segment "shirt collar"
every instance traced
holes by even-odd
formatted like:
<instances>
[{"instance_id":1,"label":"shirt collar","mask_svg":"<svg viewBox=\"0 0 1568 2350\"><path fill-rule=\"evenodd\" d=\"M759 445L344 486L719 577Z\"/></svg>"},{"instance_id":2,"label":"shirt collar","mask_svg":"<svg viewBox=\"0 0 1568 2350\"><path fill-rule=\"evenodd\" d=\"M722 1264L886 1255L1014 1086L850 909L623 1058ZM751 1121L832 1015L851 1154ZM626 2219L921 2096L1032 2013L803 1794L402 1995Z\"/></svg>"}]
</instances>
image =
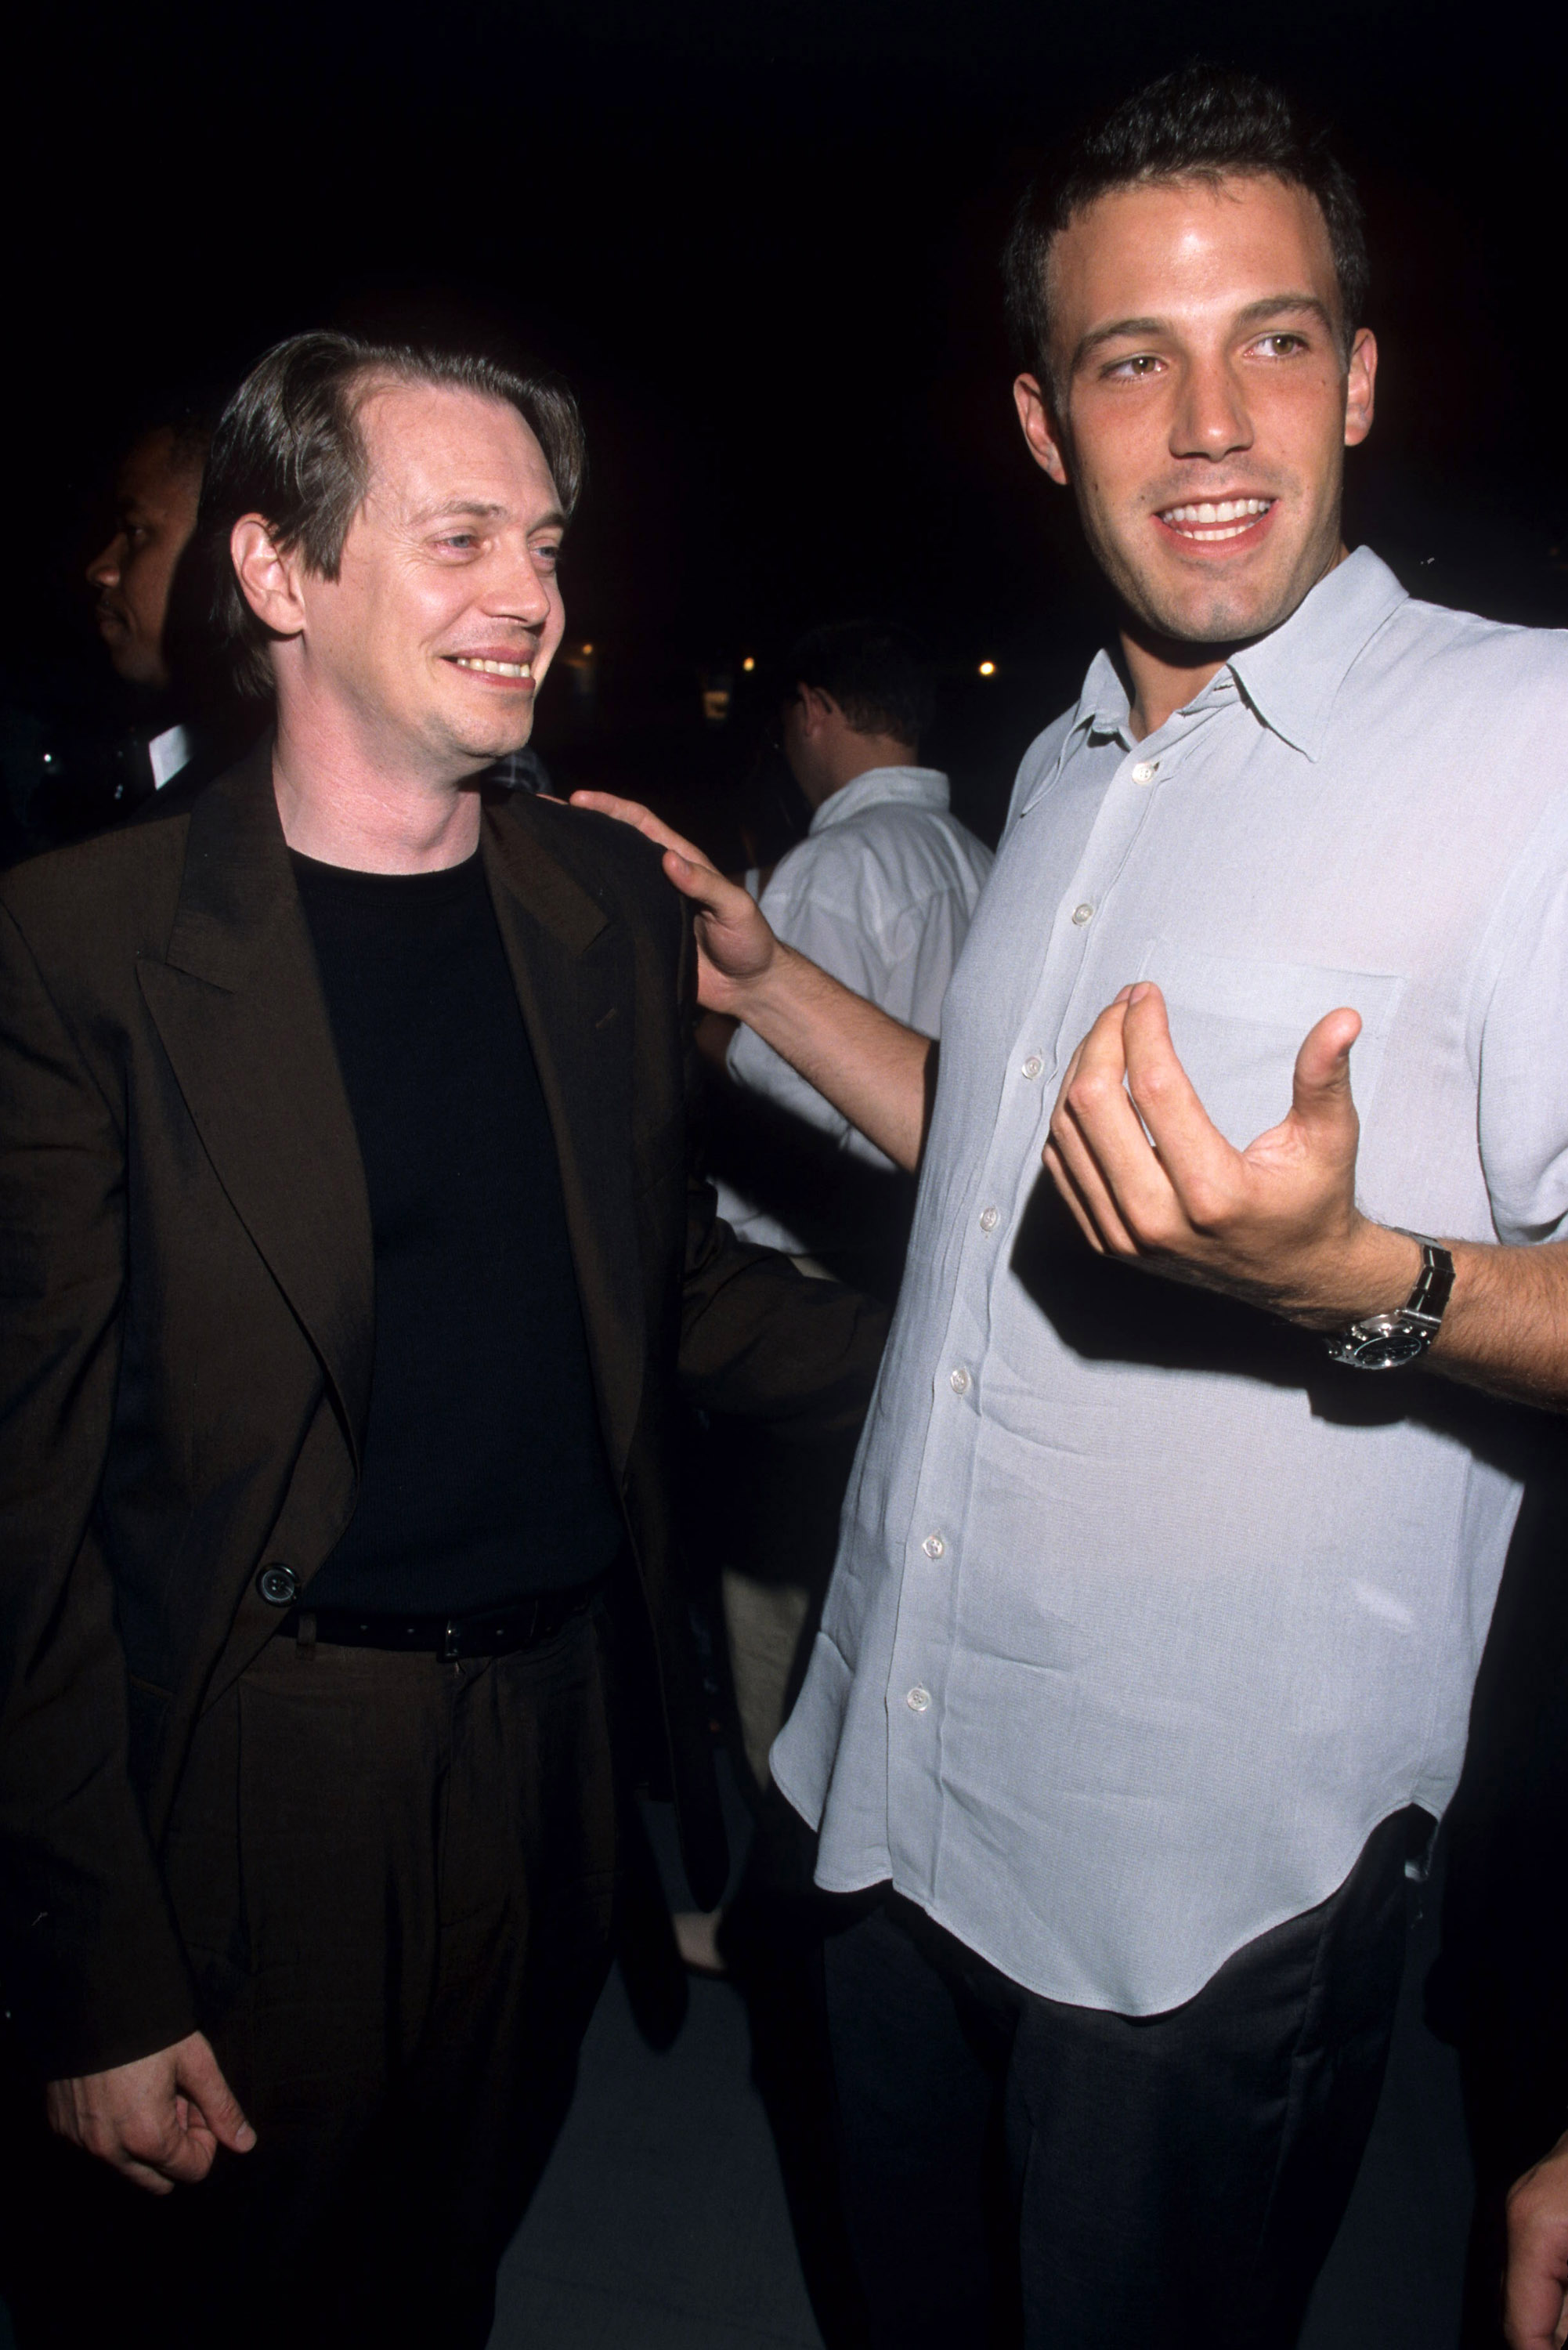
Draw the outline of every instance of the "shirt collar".
<instances>
[{"instance_id":1,"label":"shirt collar","mask_svg":"<svg viewBox=\"0 0 1568 2350\"><path fill-rule=\"evenodd\" d=\"M1227 670L1264 724L1312 761L1319 755L1334 702L1352 664L1407 594L1394 575L1370 549L1361 547L1323 578L1280 627L1234 656L1188 708L1231 691ZM1066 741L1081 731L1127 741L1128 697L1110 655L1102 649L1091 661Z\"/></svg>"},{"instance_id":2,"label":"shirt collar","mask_svg":"<svg viewBox=\"0 0 1568 2350\"><path fill-rule=\"evenodd\" d=\"M943 811L950 807L950 781L943 772L909 765L877 767L867 771L827 798L815 812L809 829L811 837L855 816L870 805L894 803Z\"/></svg>"},{"instance_id":3,"label":"shirt collar","mask_svg":"<svg viewBox=\"0 0 1568 2350\"><path fill-rule=\"evenodd\" d=\"M1356 550L1321 580L1281 627L1232 657L1229 665L1247 699L1267 726L1312 761L1319 756L1334 702L1353 663L1407 594L1390 570L1368 547Z\"/></svg>"}]
</instances>

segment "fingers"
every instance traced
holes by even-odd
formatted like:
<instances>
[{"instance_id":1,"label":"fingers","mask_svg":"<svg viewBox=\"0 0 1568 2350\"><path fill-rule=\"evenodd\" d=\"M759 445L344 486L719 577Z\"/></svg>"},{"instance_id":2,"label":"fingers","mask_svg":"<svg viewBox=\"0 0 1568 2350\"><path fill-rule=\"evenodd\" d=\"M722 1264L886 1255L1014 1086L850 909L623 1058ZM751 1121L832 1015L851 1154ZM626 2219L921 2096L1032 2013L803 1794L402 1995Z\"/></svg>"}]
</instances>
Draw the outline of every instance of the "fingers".
<instances>
[{"instance_id":1,"label":"fingers","mask_svg":"<svg viewBox=\"0 0 1568 2350\"><path fill-rule=\"evenodd\" d=\"M182 2044L178 2052L177 2084L193 2109L192 2119L199 2121L218 2143L237 2153L248 2152L255 2142L255 2134L226 2082L209 2043L199 2033Z\"/></svg>"},{"instance_id":2,"label":"fingers","mask_svg":"<svg viewBox=\"0 0 1568 2350\"><path fill-rule=\"evenodd\" d=\"M714 870L697 847L674 831L642 804L591 790L581 790L572 793L570 805L604 815L632 827L667 851L674 852L684 863L711 871Z\"/></svg>"},{"instance_id":3,"label":"fingers","mask_svg":"<svg viewBox=\"0 0 1568 2350\"><path fill-rule=\"evenodd\" d=\"M1222 1214L1233 1197L1239 1155L1213 1124L1174 1049L1163 995L1155 984L1142 982L1131 991L1122 1026L1129 1097L1158 1156L1158 1165L1185 1221L1199 1230ZM1107 1169L1116 1181L1137 1182L1143 1196L1152 1199L1147 1149L1141 1155L1127 1146L1125 1170L1120 1159Z\"/></svg>"},{"instance_id":4,"label":"fingers","mask_svg":"<svg viewBox=\"0 0 1568 2350\"><path fill-rule=\"evenodd\" d=\"M1293 1091L1293 1112L1299 1120L1314 1128L1343 1131L1354 1149L1358 1126L1350 1079L1350 1051L1362 1028L1361 1015L1347 1006L1328 1013L1307 1033L1295 1061Z\"/></svg>"},{"instance_id":5,"label":"fingers","mask_svg":"<svg viewBox=\"0 0 1568 2350\"><path fill-rule=\"evenodd\" d=\"M1076 1181L1054 1141L1047 1141L1042 1155L1044 1167L1090 1247L1102 1255L1107 1253L1106 1243Z\"/></svg>"},{"instance_id":6,"label":"fingers","mask_svg":"<svg viewBox=\"0 0 1568 2350\"><path fill-rule=\"evenodd\" d=\"M46 2096L49 2126L61 2137L117 2170L140 2188L161 2195L174 2183L193 2184L207 2177L221 2145L237 2153L248 2152L256 2136L235 2099L204 2036L196 2033L171 2047L102 2073L50 2082Z\"/></svg>"},{"instance_id":7,"label":"fingers","mask_svg":"<svg viewBox=\"0 0 1568 2350\"><path fill-rule=\"evenodd\" d=\"M1508 2199L1508 2262L1505 2294L1504 2331L1511 2350L1555 2350L1562 2340L1568 2276L1568 2142L1560 2141L1557 2150L1517 2181Z\"/></svg>"},{"instance_id":8,"label":"fingers","mask_svg":"<svg viewBox=\"0 0 1568 2350\"><path fill-rule=\"evenodd\" d=\"M1098 1018L1068 1065L1052 1117L1046 1164L1070 1208L1091 1220L1100 1243L1116 1254L1137 1256L1146 1246L1158 1245L1173 1215L1172 1186L1150 1144L1127 1093L1124 1030L1132 993L1126 989Z\"/></svg>"}]
</instances>

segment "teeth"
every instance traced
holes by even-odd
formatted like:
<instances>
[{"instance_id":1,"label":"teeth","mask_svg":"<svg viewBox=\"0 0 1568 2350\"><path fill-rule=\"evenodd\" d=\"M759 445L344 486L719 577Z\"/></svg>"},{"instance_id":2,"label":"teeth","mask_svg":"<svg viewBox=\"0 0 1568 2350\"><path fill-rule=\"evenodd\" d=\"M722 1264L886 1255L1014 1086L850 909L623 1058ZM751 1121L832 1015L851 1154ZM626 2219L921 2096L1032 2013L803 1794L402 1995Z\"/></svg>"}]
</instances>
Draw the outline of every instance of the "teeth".
<instances>
[{"instance_id":1,"label":"teeth","mask_svg":"<svg viewBox=\"0 0 1568 2350\"><path fill-rule=\"evenodd\" d=\"M1181 529L1185 535L1208 541L1237 536L1241 530L1250 527L1252 520L1269 510L1274 501L1254 497L1183 505L1164 511L1160 517L1168 525Z\"/></svg>"},{"instance_id":2,"label":"teeth","mask_svg":"<svg viewBox=\"0 0 1568 2350\"><path fill-rule=\"evenodd\" d=\"M532 677L531 665L526 662L509 662L493 659L455 656L455 665L474 671L513 677Z\"/></svg>"}]
</instances>

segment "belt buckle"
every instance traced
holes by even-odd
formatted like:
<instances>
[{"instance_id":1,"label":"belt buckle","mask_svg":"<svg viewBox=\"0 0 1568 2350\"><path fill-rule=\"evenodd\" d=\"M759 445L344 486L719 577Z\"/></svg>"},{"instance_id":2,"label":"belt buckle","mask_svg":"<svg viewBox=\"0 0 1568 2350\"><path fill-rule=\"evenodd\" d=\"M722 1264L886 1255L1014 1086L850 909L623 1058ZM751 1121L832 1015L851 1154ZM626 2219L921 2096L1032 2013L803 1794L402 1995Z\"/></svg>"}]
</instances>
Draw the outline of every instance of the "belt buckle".
<instances>
[{"instance_id":1,"label":"belt buckle","mask_svg":"<svg viewBox=\"0 0 1568 2350\"><path fill-rule=\"evenodd\" d=\"M442 1661L455 1661L460 1659L459 1625L457 1619L447 1619L444 1627L444 1635L440 1655Z\"/></svg>"}]
</instances>

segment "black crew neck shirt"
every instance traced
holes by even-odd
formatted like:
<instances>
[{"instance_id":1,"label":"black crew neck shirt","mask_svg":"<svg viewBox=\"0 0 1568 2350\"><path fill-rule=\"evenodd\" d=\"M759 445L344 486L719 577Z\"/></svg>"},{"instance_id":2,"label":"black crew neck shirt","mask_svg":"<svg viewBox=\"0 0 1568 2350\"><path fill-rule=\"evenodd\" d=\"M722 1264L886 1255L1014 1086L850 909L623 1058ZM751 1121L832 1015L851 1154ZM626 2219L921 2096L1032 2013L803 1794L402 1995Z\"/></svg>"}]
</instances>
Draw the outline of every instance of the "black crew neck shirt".
<instances>
[{"instance_id":1,"label":"black crew neck shirt","mask_svg":"<svg viewBox=\"0 0 1568 2350\"><path fill-rule=\"evenodd\" d=\"M355 1517L309 1587L313 1606L430 1614L472 1612L593 1580L614 1558L623 1533L597 1419L554 1136L480 858L437 872L389 877L329 867L291 852L366 1173L374 1239L375 1319L372 1385Z\"/></svg>"}]
</instances>

